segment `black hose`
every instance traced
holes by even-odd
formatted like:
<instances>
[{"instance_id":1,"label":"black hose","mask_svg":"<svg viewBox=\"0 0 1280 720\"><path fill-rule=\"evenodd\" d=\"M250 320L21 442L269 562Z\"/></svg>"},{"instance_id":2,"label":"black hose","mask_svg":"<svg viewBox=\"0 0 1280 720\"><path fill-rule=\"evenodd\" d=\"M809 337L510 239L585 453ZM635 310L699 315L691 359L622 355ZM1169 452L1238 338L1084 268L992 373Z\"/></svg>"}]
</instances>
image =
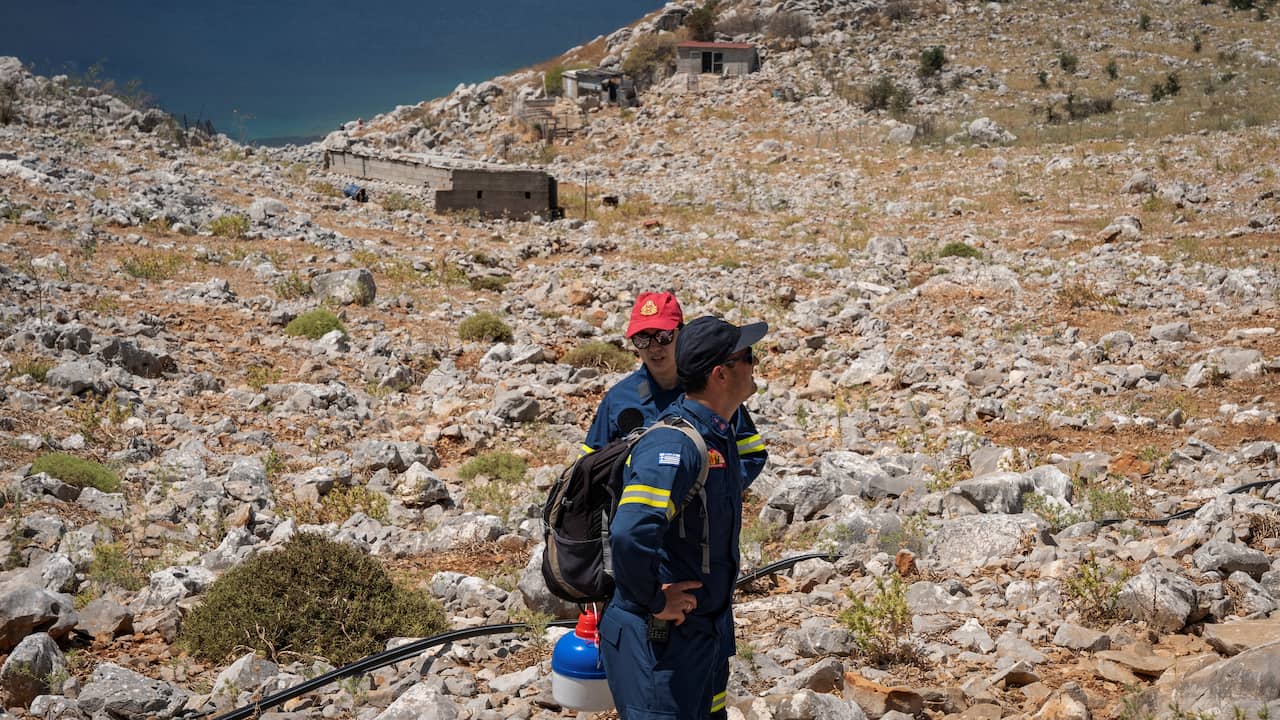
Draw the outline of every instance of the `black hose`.
<instances>
[{"instance_id":1,"label":"black hose","mask_svg":"<svg viewBox=\"0 0 1280 720\"><path fill-rule=\"evenodd\" d=\"M246 705L219 716L212 720L242 720L256 716L287 701L344 678L365 673L413 657L434 646L486 635L528 631L536 628L526 623L504 623L457 630L414 641L372 655ZM840 555L826 553L810 553L784 559L767 565L739 578L736 585L740 587L759 578L793 566L804 560L825 559L834 562ZM549 622L546 627L575 627L576 618ZM191 720L206 716L209 712L198 712L182 716Z\"/></svg>"},{"instance_id":2,"label":"black hose","mask_svg":"<svg viewBox=\"0 0 1280 720\"><path fill-rule=\"evenodd\" d=\"M1096 523L1101 527L1117 524L1131 519L1142 524L1157 526L1163 526L1174 520L1185 519L1193 516L1208 503L1204 503L1195 507L1186 509L1162 518L1116 518L1100 520ZM1261 487L1265 487L1280 483L1280 479L1274 479L1248 483L1228 490L1225 494L1237 494Z\"/></svg>"}]
</instances>

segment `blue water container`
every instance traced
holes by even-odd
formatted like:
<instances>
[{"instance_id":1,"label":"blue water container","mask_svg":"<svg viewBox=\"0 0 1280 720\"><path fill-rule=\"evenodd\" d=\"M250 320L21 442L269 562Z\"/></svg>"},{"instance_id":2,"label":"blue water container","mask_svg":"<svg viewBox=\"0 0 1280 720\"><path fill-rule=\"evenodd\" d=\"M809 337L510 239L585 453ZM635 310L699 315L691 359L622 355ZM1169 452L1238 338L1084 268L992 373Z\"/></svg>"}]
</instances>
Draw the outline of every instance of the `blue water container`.
<instances>
[{"instance_id":1,"label":"blue water container","mask_svg":"<svg viewBox=\"0 0 1280 720\"><path fill-rule=\"evenodd\" d=\"M551 661L553 698L562 707L580 711L597 712L613 708L614 704L607 682L599 650L597 625L599 616L589 610L580 614L575 630L562 636L554 648Z\"/></svg>"}]
</instances>

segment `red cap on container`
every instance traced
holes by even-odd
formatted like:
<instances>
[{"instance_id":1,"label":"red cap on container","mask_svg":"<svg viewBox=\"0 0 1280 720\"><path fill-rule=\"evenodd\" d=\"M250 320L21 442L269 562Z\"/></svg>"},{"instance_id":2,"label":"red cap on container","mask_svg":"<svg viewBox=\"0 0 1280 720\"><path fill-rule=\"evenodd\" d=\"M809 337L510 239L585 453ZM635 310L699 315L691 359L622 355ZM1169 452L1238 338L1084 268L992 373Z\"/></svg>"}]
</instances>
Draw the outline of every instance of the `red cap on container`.
<instances>
[{"instance_id":1,"label":"red cap on container","mask_svg":"<svg viewBox=\"0 0 1280 720\"><path fill-rule=\"evenodd\" d=\"M578 637L598 645L598 615L590 609L580 613L575 629L575 633Z\"/></svg>"}]
</instances>

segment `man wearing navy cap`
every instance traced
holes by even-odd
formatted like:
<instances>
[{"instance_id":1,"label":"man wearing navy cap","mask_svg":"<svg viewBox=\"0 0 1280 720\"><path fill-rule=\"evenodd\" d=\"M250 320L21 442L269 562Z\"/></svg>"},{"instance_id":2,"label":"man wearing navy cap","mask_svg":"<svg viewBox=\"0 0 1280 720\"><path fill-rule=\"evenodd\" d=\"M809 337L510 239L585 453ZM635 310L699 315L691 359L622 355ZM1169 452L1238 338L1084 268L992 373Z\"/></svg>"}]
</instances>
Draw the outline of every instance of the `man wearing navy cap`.
<instances>
[{"instance_id":1,"label":"man wearing navy cap","mask_svg":"<svg viewBox=\"0 0 1280 720\"><path fill-rule=\"evenodd\" d=\"M681 432L652 432L635 444L624 477L621 498L611 526L611 549L616 589L600 623L601 651L612 694L622 720L724 717L728 659L733 647L731 600L738 573L742 499L746 483L730 418L755 391L753 347L769 329L764 322L739 327L709 315L692 321L679 333L675 355L678 376L687 393L669 406L667 412L689 421L705 441L706 456ZM679 510L705 461L709 470L702 492Z\"/></svg>"},{"instance_id":2,"label":"man wearing navy cap","mask_svg":"<svg viewBox=\"0 0 1280 720\"><path fill-rule=\"evenodd\" d=\"M684 392L677 373L674 344L683 327L683 312L675 296L669 292L642 292L633 305L626 333L641 359L641 366L609 389L601 401L580 450L582 454L593 452L639 427L646 427L660 418L671 404ZM734 435L748 486L756 479L767 460L767 449L746 408L742 406L733 416L726 416L734 426Z\"/></svg>"}]
</instances>

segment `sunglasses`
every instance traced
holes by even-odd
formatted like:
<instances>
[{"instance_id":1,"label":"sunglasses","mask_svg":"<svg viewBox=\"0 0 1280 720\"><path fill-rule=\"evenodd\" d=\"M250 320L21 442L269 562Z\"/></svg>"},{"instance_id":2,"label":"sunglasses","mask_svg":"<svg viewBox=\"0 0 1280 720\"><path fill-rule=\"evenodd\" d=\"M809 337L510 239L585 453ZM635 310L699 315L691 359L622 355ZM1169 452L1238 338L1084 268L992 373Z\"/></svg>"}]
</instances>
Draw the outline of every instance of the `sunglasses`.
<instances>
[{"instance_id":1,"label":"sunglasses","mask_svg":"<svg viewBox=\"0 0 1280 720\"><path fill-rule=\"evenodd\" d=\"M632 336L631 340L634 346L638 349L646 349L654 342L663 346L670 345L675 339L675 330L663 330L652 333L640 333Z\"/></svg>"},{"instance_id":2,"label":"sunglasses","mask_svg":"<svg viewBox=\"0 0 1280 720\"><path fill-rule=\"evenodd\" d=\"M723 364L728 367L732 367L739 362L745 362L750 365L755 365L758 359L753 353L752 348L748 347L743 353L726 359Z\"/></svg>"}]
</instances>

